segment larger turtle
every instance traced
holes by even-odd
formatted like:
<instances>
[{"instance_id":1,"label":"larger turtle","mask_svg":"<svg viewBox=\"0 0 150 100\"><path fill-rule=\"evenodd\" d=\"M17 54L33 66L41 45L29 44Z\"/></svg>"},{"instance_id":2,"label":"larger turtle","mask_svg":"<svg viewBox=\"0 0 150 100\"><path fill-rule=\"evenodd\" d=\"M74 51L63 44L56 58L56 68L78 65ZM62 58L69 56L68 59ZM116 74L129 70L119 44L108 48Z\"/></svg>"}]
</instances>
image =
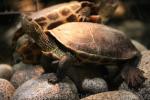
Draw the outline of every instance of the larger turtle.
<instances>
[{"instance_id":1,"label":"larger turtle","mask_svg":"<svg viewBox=\"0 0 150 100\"><path fill-rule=\"evenodd\" d=\"M54 28L64 23L71 22L82 22L86 21L95 22L101 22L101 19L103 15L107 15L109 11L105 10L105 12L100 13L100 15L97 15L100 9L103 9L103 12L104 10L105 5L109 4L113 6L108 8L116 8L112 5L117 4L117 2L111 3L107 2L112 0L105 1L107 0L103 0L99 2L101 3L99 4L95 4L91 2L85 1L80 1L82 2L75 1L67 3L58 4L44 9L33 13L29 15L25 15L30 19L36 21L37 24L41 26L42 30L49 30ZM29 57L34 59L38 58L40 54L37 54L37 55L30 53L29 55L28 51L31 52L36 52L35 49L31 49L32 47L26 43L24 43L28 45L21 45L19 46L21 47L17 48L16 47L17 41L19 37L25 33L23 32L17 32L14 37L13 42L13 47L16 48L16 51L19 51L18 54L22 56L22 61L26 63L27 63L27 61L31 63L35 63L36 62L31 59L29 59ZM33 48L37 46L32 45L34 46ZM31 40L29 39L28 39L29 41ZM33 42L32 44L34 44ZM31 48L29 48L30 46ZM28 53L25 53L26 52ZM26 57L28 58L25 58Z\"/></svg>"},{"instance_id":2,"label":"larger turtle","mask_svg":"<svg viewBox=\"0 0 150 100\"><path fill-rule=\"evenodd\" d=\"M70 66L75 66L76 64L87 63L93 63L106 65L108 64L112 64L123 63L122 67L122 71L121 74L123 79L130 85L134 87L142 83L144 79L142 71L137 68L136 67L141 56L140 52L135 48L127 36L122 32L104 25L94 23L86 22L73 22L64 24L57 27L51 30L49 30L43 31L41 26L35 21L24 18L23 20L23 24L27 34L29 34L36 42L39 47L41 47L43 54L53 58L59 62L59 68L57 74L60 80L64 75L61 73L65 73L65 69ZM55 82L57 80L51 80Z\"/></svg>"}]
</instances>

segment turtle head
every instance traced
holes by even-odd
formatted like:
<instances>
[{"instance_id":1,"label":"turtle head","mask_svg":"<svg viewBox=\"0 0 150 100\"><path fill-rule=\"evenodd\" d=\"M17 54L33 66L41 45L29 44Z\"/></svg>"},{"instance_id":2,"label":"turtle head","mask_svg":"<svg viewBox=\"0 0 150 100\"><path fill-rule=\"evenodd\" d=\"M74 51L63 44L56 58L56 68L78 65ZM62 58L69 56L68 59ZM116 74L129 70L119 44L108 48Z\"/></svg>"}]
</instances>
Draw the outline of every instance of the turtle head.
<instances>
[{"instance_id":1,"label":"turtle head","mask_svg":"<svg viewBox=\"0 0 150 100\"><path fill-rule=\"evenodd\" d=\"M22 30L24 33L29 35L36 43L41 49L45 49L46 48L45 43L46 39L48 42L48 37L43 31L41 27L31 18L25 15L23 15L22 18Z\"/></svg>"},{"instance_id":2,"label":"turtle head","mask_svg":"<svg viewBox=\"0 0 150 100\"><path fill-rule=\"evenodd\" d=\"M96 14L100 15L102 17L102 21L103 19L104 21L108 19L113 16L113 15L115 11L118 6L119 2L119 0L97 0L95 7L96 11L95 9Z\"/></svg>"},{"instance_id":3,"label":"turtle head","mask_svg":"<svg viewBox=\"0 0 150 100\"><path fill-rule=\"evenodd\" d=\"M44 31L41 27L42 26L40 26L35 22L37 21L35 21L31 18L27 16L24 16L23 14L22 21L23 33L24 31L26 35L27 34L33 38L33 39L40 48L41 49L43 54L47 56L51 56L51 53L49 53L57 47L55 43L54 38L50 35L50 31L46 30L48 31Z\"/></svg>"},{"instance_id":4,"label":"turtle head","mask_svg":"<svg viewBox=\"0 0 150 100\"><path fill-rule=\"evenodd\" d=\"M42 33L42 29L32 18L25 15L22 15L22 29L24 33L29 35L30 36L36 41L38 40Z\"/></svg>"},{"instance_id":5,"label":"turtle head","mask_svg":"<svg viewBox=\"0 0 150 100\"><path fill-rule=\"evenodd\" d=\"M90 16L91 12L92 10L93 12L92 8L94 7L94 3L92 2L86 1L81 1L81 3L80 1L81 7L78 11L79 14L82 15L86 16Z\"/></svg>"}]
</instances>

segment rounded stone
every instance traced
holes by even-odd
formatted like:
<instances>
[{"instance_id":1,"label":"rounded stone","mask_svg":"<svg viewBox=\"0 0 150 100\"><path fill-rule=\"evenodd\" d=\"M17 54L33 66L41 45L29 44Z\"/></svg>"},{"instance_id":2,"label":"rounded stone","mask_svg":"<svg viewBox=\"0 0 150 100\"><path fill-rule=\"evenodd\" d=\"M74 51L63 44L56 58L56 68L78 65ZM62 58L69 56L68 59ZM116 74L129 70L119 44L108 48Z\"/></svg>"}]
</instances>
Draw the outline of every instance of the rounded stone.
<instances>
[{"instance_id":1,"label":"rounded stone","mask_svg":"<svg viewBox=\"0 0 150 100\"><path fill-rule=\"evenodd\" d=\"M8 81L4 79L0 79L0 100L11 100L11 98L13 94L15 91L15 89L13 85Z\"/></svg>"},{"instance_id":2,"label":"rounded stone","mask_svg":"<svg viewBox=\"0 0 150 100\"><path fill-rule=\"evenodd\" d=\"M36 79L32 79L26 82L19 87L14 94L13 99L16 100L79 100L79 99L78 95L77 90L73 82L67 78L67 77L60 82L58 83L53 84L49 82L49 78L50 79L56 78L56 75L53 73L49 73L51 74L45 74L40 77Z\"/></svg>"},{"instance_id":3,"label":"rounded stone","mask_svg":"<svg viewBox=\"0 0 150 100\"><path fill-rule=\"evenodd\" d=\"M0 78L6 79L9 80L13 73L13 71L12 66L11 66L7 64L0 64Z\"/></svg>"},{"instance_id":4,"label":"rounded stone","mask_svg":"<svg viewBox=\"0 0 150 100\"><path fill-rule=\"evenodd\" d=\"M150 51L148 50L146 51L144 51L140 54L142 54L142 57L139 63L138 68L139 68L144 71L144 76L148 79L150 80L150 66L149 68L150 64Z\"/></svg>"},{"instance_id":5,"label":"rounded stone","mask_svg":"<svg viewBox=\"0 0 150 100\"><path fill-rule=\"evenodd\" d=\"M28 66L27 65L25 66L21 66L23 67L15 71L12 77L11 78L11 82L14 86L16 88L20 86L21 84L30 79L39 77L40 75L44 73L44 70L42 66L37 65L33 66L35 65L30 66L32 65Z\"/></svg>"},{"instance_id":6,"label":"rounded stone","mask_svg":"<svg viewBox=\"0 0 150 100\"><path fill-rule=\"evenodd\" d=\"M101 67L88 64L88 65L77 66L75 67L70 67L66 70L66 74L73 80L77 87L79 92L84 93L93 94L102 92L107 91L108 91L108 87L106 81L103 79L106 73L105 72L105 67ZM90 67L93 66L95 67Z\"/></svg>"},{"instance_id":7,"label":"rounded stone","mask_svg":"<svg viewBox=\"0 0 150 100\"><path fill-rule=\"evenodd\" d=\"M123 90L119 90L121 91L115 91L105 92L93 95L80 99L82 100L141 100L139 96L131 92Z\"/></svg>"},{"instance_id":8,"label":"rounded stone","mask_svg":"<svg viewBox=\"0 0 150 100\"><path fill-rule=\"evenodd\" d=\"M107 84L105 80L101 78L92 78L94 79L86 78L88 79L84 79L82 83L83 92L84 91L86 91L88 93L98 93L108 91L108 87Z\"/></svg>"},{"instance_id":9,"label":"rounded stone","mask_svg":"<svg viewBox=\"0 0 150 100\"><path fill-rule=\"evenodd\" d=\"M143 51L142 53L142 57L140 62L138 66L142 71L143 69L144 75L146 79L142 87L139 89L138 93L143 96L144 100L149 100L150 96L150 52L148 49L147 51Z\"/></svg>"}]
</instances>

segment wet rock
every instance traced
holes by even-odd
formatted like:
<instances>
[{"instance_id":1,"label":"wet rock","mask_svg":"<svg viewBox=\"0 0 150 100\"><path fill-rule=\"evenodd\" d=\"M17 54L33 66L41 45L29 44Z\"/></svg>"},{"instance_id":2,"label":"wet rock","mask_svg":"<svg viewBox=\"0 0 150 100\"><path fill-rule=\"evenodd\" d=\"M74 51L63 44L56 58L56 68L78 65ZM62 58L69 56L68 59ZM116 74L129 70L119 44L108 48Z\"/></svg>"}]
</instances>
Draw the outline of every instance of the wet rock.
<instances>
[{"instance_id":1,"label":"wet rock","mask_svg":"<svg viewBox=\"0 0 150 100\"><path fill-rule=\"evenodd\" d=\"M150 80L150 66L149 68L150 64L150 52L148 49L147 51L143 51L142 53L142 57L138 66L140 69L144 71L144 76L148 79Z\"/></svg>"},{"instance_id":2,"label":"wet rock","mask_svg":"<svg viewBox=\"0 0 150 100\"><path fill-rule=\"evenodd\" d=\"M27 66L28 65L24 66L21 66L23 67L15 71L11 79L11 83L15 86L15 88L19 87L21 84L30 79L39 77L40 75L44 73L44 70L42 66L37 65L33 65Z\"/></svg>"},{"instance_id":3,"label":"wet rock","mask_svg":"<svg viewBox=\"0 0 150 100\"><path fill-rule=\"evenodd\" d=\"M146 47L139 42L135 40L132 40L132 42L137 49L142 52L142 51L146 51L148 49Z\"/></svg>"},{"instance_id":4,"label":"wet rock","mask_svg":"<svg viewBox=\"0 0 150 100\"><path fill-rule=\"evenodd\" d=\"M18 63L13 65L13 70L14 72L18 70L25 69L29 67L32 67L34 65L30 64L26 64L22 62L20 62Z\"/></svg>"},{"instance_id":5,"label":"wet rock","mask_svg":"<svg viewBox=\"0 0 150 100\"><path fill-rule=\"evenodd\" d=\"M119 90L121 91L115 91L105 92L93 95L80 99L82 100L141 100L139 96L131 92L123 90Z\"/></svg>"},{"instance_id":6,"label":"wet rock","mask_svg":"<svg viewBox=\"0 0 150 100\"><path fill-rule=\"evenodd\" d=\"M69 77L73 80L77 87L80 92L83 93L93 94L102 92L107 91L108 91L108 87L106 82L103 78L105 77L101 75L105 75L106 74L104 68L103 70L104 66L99 67L99 66L90 67L93 65L87 65L89 66L84 65L86 66L82 66L70 67L67 72L66 72Z\"/></svg>"},{"instance_id":7,"label":"wet rock","mask_svg":"<svg viewBox=\"0 0 150 100\"><path fill-rule=\"evenodd\" d=\"M6 79L9 80L13 73L13 71L12 66L11 66L7 64L0 64L0 78Z\"/></svg>"},{"instance_id":8,"label":"wet rock","mask_svg":"<svg viewBox=\"0 0 150 100\"><path fill-rule=\"evenodd\" d=\"M138 92L144 99L145 100L149 100L150 98L150 81L146 80L144 84L144 87L140 88Z\"/></svg>"},{"instance_id":9,"label":"wet rock","mask_svg":"<svg viewBox=\"0 0 150 100\"><path fill-rule=\"evenodd\" d=\"M98 93L108 91L108 87L106 81L104 79L100 78L96 78L90 79L87 78L83 80L82 85L83 91L86 91L88 93Z\"/></svg>"},{"instance_id":10,"label":"wet rock","mask_svg":"<svg viewBox=\"0 0 150 100\"><path fill-rule=\"evenodd\" d=\"M13 99L14 100L28 100L26 99L31 100L79 100L79 99L78 95L77 90L73 82L67 78L67 77L60 82L55 84L50 83L49 80L54 79L52 78L57 78L55 74L53 73L49 73L51 74L45 74L43 75L37 79L32 79L26 82L19 87L14 94Z\"/></svg>"},{"instance_id":11,"label":"wet rock","mask_svg":"<svg viewBox=\"0 0 150 100\"><path fill-rule=\"evenodd\" d=\"M15 91L15 89L13 85L8 81L4 79L0 79L0 100L10 100L12 96Z\"/></svg>"},{"instance_id":12,"label":"wet rock","mask_svg":"<svg viewBox=\"0 0 150 100\"><path fill-rule=\"evenodd\" d=\"M144 100L149 100L150 96L150 51L143 51L142 53L142 57L140 63L139 64L139 68L144 71L144 75L146 79L147 78L144 83L142 88L139 89L138 93L143 96Z\"/></svg>"}]
</instances>

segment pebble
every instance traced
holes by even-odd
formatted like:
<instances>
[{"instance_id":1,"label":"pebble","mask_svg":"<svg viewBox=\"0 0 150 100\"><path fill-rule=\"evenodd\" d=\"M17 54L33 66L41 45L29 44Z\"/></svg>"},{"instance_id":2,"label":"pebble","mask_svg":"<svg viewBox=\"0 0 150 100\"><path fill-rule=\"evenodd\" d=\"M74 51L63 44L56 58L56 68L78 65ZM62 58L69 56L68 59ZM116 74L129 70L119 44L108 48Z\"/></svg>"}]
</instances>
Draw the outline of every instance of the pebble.
<instances>
[{"instance_id":1,"label":"pebble","mask_svg":"<svg viewBox=\"0 0 150 100\"><path fill-rule=\"evenodd\" d=\"M142 54L142 57L139 63L138 68L139 68L144 71L144 76L148 79L150 80L150 50L146 50L148 51L144 51L140 54Z\"/></svg>"},{"instance_id":2,"label":"pebble","mask_svg":"<svg viewBox=\"0 0 150 100\"><path fill-rule=\"evenodd\" d=\"M144 100L149 100L150 98L150 52L148 49L147 51L143 51L142 53L142 57L140 62L138 66L139 66L140 69L144 71L144 75L146 79L143 85L144 86L140 88L138 92L139 94L143 96Z\"/></svg>"},{"instance_id":3,"label":"pebble","mask_svg":"<svg viewBox=\"0 0 150 100\"><path fill-rule=\"evenodd\" d=\"M15 89L13 85L8 81L4 79L0 79L0 100L11 100L11 98L13 94L15 91Z\"/></svg>"},{"instance_id":4,"label":"pebble","mask_svg":"<svg viewBox=\"0 0 150 100\"><path fill-rule=\"evenodd\" d=\"M33 65L27 66L28 64L27 65L23 64L21 64L25 66L15 66L14 70L15 69L16 70L11 78L11 82L14 86L16 88L20 86L21 84L30 79L39 77L41 75L44 73L44 70L42 66L37 65Z\"/></svg>"},{"instance_id":5,"label":"pebble","mask_svg":"<svg viewBox=\"0 0 150 100\"><path fill-rule=\"evenodd\" d=\"M100 78L94 78L90 79L89 77L89 79L87 78L83 80L82 85L83 91L86 91L88 93L98 93L108 91L108 87L106 81L104 79Z\"/></svg>"},{"instance_id":6,"label":"pebble","mask_svg":"<svg viewBox=\"0 0 150 100\"><path fill-rule=\"evenodd\" d=\"M86 66L80 66L72 67L68 68L68 71L66 72L67 74L73 81L76 85L78 89L81 93L84 92L84 93L87 92L89 94L93 94L102 92L107 91L108 91L108 87L106 82L103 78L102 74L105 74L103 69L101 69L105 67L103 66L99 67L101 66L90 67L93 65L87 65L89 66L84 65Z\"/></svg>"},{"instance_id":7,"label":"pebble","mask_svg":"<svg viewBox=\"0 0 150 100\"><path fill-rule=\"evenodd\" d=\"M18 88L14 94L13 99L14 100L79 100L79 99L78 95L77 90L73 82L67 78L67 77L60 82L58 83L53 84L49 82L49 79L57 78L55 74L54 73L50 73L48 74L44 74L40 77L36 79L33 79L29 80L23 84Z\"/></svg>"},{"instance_id":8,"label":"pebble","mask_svg":"<svg viewBox=\"0 0 150 100\"><path fill-rule=\"evenodd\" d=\"M0 64L0 78L7 79L8 81L11 77L13 73L13 70L11 65L5 64Z\"/></svg>"},{"instance_id":9,"label":"pebble","mask_svg":"<svg viewBox=\"0 0 150 100\"><path fill-rule=\"evenodd\" d=\"M100 93L86 97L81 99L82 100L141 100L139 96L131 92L123 90L119 90L121 91L112 91Z\"/></svg>"}]
</instances>

